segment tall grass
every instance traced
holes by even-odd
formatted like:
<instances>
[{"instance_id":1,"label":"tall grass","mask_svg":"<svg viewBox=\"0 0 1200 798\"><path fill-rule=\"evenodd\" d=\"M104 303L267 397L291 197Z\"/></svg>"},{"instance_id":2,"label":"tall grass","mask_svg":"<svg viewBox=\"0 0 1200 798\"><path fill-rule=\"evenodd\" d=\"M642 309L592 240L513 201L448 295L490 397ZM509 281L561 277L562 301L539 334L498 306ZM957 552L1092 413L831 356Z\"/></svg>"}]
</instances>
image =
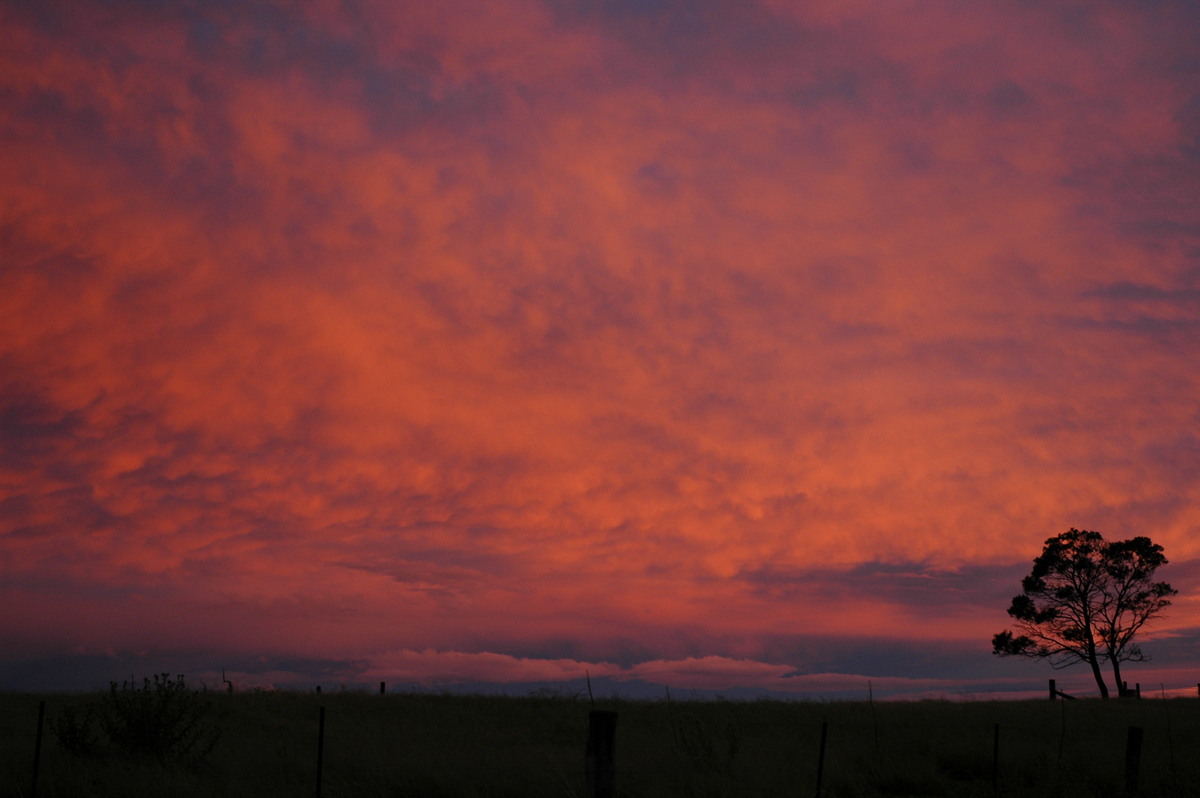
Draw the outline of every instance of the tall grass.
<instances>
[{"instance_id":1,"label":"tall grass","mask_svg":"<svg viewBox=\"0 0 1200 798\"><path fill-rule=\"evenodd\" d=\"M1200 797L1200 700L1140 700L1082 701L861 703L603 700L597 707L617 711L616 762L619 796L807 796L815 793L821 723L829 723L823 796L1108 796L1122 794L1126 732L1131 724L1144 730L1140 795ZM263 693L209 694L210 722L221 730L220 742L205 759L180 761L69 752L51 738L44 741L39 796L306 796L315 793L318 707L326 706L323 796L448 796L584 796L584 759L589 703L573 697L533 696L525 698L407 694L325 693ZM72 706L78 710L98 696L0 694L0 796L27 796L31 780L38 700L45 699L49 718ZM998 790L993 790L994 725L1000 726Z\"/></svg>"}]
</instances>

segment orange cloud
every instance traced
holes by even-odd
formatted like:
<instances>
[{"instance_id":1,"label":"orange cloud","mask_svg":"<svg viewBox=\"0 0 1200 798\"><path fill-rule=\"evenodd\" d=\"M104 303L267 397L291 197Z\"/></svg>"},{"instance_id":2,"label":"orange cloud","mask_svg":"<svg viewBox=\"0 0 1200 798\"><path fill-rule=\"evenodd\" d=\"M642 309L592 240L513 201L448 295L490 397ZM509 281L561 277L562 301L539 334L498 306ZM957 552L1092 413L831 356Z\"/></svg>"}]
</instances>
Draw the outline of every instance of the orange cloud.
<instances>
[{"instance_id":1,"label":"orange cloud","mask_svg":"<svg viewBox=\"0 0 1200 798\"><path fill-rule=\"evenodd\" d=\"M774 635L987 641L1023 566L1048 536L1077 525L1115 536L1151 534L1178 564L1198 559L1195 466L1196 199L1195 77L1185 66L1197 20L1183 3L1161 17L1127 6L973 9L944 4L886 7L695 4L695 9L559 6L513 1L491 7L363 5L357 16L334 4L189 10L168 3L151 15L119 3L52 10L4 8L0 168L0 390L0 547L12 602L40 606L5 630L43 647L202 644L319 658L433 650L469 651L479 671L553 673L559 658L515 654L550 642L635 648L646 661L756 657ZM1196 627L1195 607L1180 601L1171 628ZM103 624L80 621L84 604L104 613Z\"/></svg>"}]
</instances>

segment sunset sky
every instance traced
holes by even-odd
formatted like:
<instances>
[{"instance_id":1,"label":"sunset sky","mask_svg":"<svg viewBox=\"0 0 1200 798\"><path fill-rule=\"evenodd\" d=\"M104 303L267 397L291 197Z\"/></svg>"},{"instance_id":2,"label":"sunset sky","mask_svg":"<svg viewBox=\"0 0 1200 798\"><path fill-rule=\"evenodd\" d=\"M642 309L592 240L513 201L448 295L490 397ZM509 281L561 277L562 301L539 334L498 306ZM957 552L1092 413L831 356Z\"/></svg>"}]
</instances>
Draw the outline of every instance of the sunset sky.
<instances>
[{"instance_id":1,"label":"sunset sky","mask_svg":"<svg viewBox=\"0 0 1200 798\"><path fill-rule=\"evenodd\" d=\"M391 684L424 689L504 689L592 680L608 692L705 691L824 696L1024 695L1052 678L1095 692L1089 671L992 657L990 640L1044 540L1073 526L1161 543L1171 563L1158 574L1181 592L1143 645L1154 661L1126 667L1130 681L1196 690L1200 656L1200 9L1193 1L497 0L490 2L96 0L46 3L0 0L0 688L80 688L163 669L246 687Z\"/></svg>"}]
</instances>

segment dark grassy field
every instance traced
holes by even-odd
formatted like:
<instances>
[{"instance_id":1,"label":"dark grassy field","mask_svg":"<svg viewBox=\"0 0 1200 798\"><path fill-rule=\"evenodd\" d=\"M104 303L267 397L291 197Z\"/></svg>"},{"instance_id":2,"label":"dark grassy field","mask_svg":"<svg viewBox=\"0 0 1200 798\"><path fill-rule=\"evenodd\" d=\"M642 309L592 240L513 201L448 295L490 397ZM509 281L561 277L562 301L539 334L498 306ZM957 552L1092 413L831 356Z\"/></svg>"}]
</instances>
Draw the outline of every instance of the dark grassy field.
<instances>
[{"instance_id":1,"label":"dark grassy field","mask_svg":"<svg viewBox=\"0 0 1200 798\"><path fill-rule=\"evenodd\" d=\"M865 703L598 700L596 708L617 711L616 760L618 796L815 796L822 723L829 724L822 796L1114 796L1123 794L1128 727L1143 728L1140 796L1200 796L1200 699L1080 701ZM205 725L220 729L220 738L207 758L163 759L105 750L82 754L66 751L49 728L67 707L103 703L104 695L0 694L1 796L30 795L38 703L45 699L47 723L41 757L39 796L314 796L319 707L326 707L323 796L583 796L589 702L552 696L517 698L424 695L259 693L203 694ZM997 790L993 788L993 743L996 723L1000 728Z\"/></svg>"}]
</instances>

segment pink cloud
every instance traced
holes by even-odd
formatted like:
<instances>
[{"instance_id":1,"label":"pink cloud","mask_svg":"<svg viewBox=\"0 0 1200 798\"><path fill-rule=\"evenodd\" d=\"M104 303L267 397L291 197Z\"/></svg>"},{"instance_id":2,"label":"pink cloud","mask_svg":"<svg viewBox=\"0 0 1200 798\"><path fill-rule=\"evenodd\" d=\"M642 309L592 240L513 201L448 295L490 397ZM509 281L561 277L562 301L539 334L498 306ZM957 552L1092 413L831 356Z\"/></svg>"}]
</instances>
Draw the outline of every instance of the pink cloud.
<instances>
[{"instance_id":1,"label":"pink cloud","mask_svg":"<svg viewBox=\"0 0 1200 798\"><path fill-rule=\"evenodd\" d=\"M916 564L938 574L1028 562L1045 538L1074 524L1117 536L1150 533L1178 563L1198 557L1194 428L1195 194L1187 112L1198 88L1182 64L1196 22L1182 5L1163 18L1113 3L1071 16L1062 8L758 6L630 21L518 1L487 9L365 4L358 19L333 6L141 13L84 4L51 22L28 10L6 8L0 177L2 427L0 549L16 602L43 605L9 630L40 639L171 643L173 613L206 645L351 652L457 650L490 633L516 647L551 638L635 639L652 648L669 629L713 636L850 634L966 640L1004 621L987 585L947 606L864 583L861 594L837 589L863 563ZM500 652L482 665L502 675L545 668ZM107 611L102 627L77 620L87 601ZM1195 607L1181 600L1172 624L1195 626ZM221 623L229 611L248 616L243 630ZM797 616L799 598L820 610Z\"/></svg>"}]
</instances>

